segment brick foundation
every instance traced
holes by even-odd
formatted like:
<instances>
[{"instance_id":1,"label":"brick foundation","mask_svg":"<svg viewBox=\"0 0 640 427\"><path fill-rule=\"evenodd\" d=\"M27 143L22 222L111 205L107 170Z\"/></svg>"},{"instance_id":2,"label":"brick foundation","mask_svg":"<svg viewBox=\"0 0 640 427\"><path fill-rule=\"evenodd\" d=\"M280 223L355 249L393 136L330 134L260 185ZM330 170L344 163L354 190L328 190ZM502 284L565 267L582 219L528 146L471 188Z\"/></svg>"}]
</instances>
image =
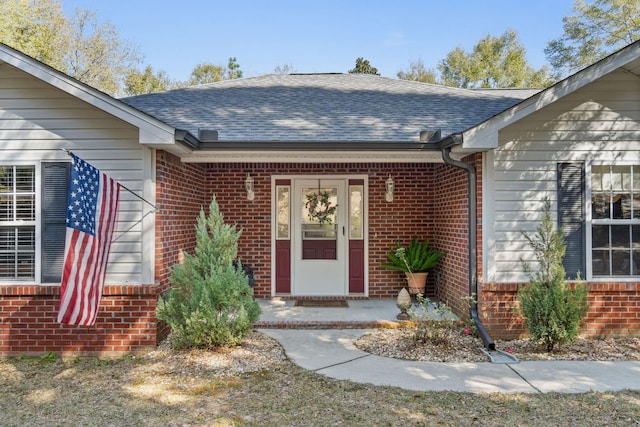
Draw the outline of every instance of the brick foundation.
<instances>
[{"instance_id":1,"label":"brick foundation","mask_svg":"<svg viewBox=\"0 0 640 427\"><path fill-rule=\"evenodd\" d=\"M157 289L153 286L116 286L110 285L105 287L98 316L95 326L81 327L57 324L56 320L59 303L59 286L0 286L0 356L39 355L52 351L60 355L87 355L109 357L132 353L142 352L156 347L156 313Z\"/></svg>"},{"instance_id":2,"label":"brick foundation","mask_svg":"<svg viewBox=\"0 0 640 427\"><path fill-rule=\"evenodd\" d=\"M632 335L640 335L640 283L589 283L589 302L590 306L583 329L583 336L594 337ZM513 339L523 337L527 335L523 320L517 314L517 292L522 284L514 283L482 283L481 287L483 298L479 305L479 309L483 323L494 339Z\"/></svg>"}]
</instances>

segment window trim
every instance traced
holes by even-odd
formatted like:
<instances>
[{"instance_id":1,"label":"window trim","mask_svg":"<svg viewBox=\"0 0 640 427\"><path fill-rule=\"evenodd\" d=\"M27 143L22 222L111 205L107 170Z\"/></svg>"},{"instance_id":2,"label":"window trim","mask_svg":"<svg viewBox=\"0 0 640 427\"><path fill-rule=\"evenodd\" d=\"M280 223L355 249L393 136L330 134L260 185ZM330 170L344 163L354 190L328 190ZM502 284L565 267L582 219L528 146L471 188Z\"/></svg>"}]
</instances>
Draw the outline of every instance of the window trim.
<instances>
[{"instance_id":1,"label":"window trim","mask_svg":"<svg viewBox=\"0 0 640 427\"><path fill-rule=\"evenodd\" d=\"M621 219L617 220L607 219L593 219L592 214L592 197L593 193L592 182L592 168L595 166L606 166L610 167L619 166L635 166L640 168L640 161L627 160L623 161L610 161L610 162L598 160L585 162L585 214L586 234L585 239L587 280L597 282L609 282L613 281L622 282L637 282L640 278L640 274L634 275L627 275L593 276L593 246L592 241L593 225L640 225L640 218L634 219Z\"/></svg>"},{"instance_id":2,"label":"window trim","mask_svg":"<svg viewBox=\"0 0 640 427\"><path fill-rule=\"evenodd\" d=\"M35 249L34 260L34 275L33 279L29 278L1 278L3 283L14 284L24 284L28 285L40 283L41 273L41 260L40 256L41 244L41 208L39 198L41 194L41 166L42 162L10 160L0 162L0 166L20 167L31 166L34 168L35 191L34 198L34 204L35 212L34 219L29 221L23 220L19 220L9 221L8 227L34 226L35 240L34 251Z\"/></svg>"}]
</instances>

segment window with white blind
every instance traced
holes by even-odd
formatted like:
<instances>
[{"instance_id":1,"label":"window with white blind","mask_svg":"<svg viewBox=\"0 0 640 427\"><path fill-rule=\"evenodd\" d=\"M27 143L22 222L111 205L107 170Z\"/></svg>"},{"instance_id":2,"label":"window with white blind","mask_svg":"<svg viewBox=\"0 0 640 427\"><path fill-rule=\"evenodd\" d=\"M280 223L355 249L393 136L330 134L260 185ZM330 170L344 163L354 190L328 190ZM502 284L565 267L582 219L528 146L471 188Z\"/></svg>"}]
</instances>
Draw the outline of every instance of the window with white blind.
<instances>
[{"instance_id":1,"label":"window with white blind","mask_svg":"<svg viewBox=\"0 0 640 427\"><path fill-rule=\"evenodd\" d=\"M17 281L33 281L39 278L42 283L55 283L60 281L63 265L66 228L65 222L70 162L42 162L40 169L35 165L16 165L0 164L0 281L8 282ZM42 181L37 185L38 180Z\"/></svg>"},{"instance_id":2,"label":"window with white blind","mask_svg":"<svg viewBox=\"0 0 640 427\"><path fill-rule=\"evenodd\" d=\"M22 279L33 280L35 276L36 248L36 180L35 167L31 165L0 165L0 279Z\"/></svg>"}]
</instances>

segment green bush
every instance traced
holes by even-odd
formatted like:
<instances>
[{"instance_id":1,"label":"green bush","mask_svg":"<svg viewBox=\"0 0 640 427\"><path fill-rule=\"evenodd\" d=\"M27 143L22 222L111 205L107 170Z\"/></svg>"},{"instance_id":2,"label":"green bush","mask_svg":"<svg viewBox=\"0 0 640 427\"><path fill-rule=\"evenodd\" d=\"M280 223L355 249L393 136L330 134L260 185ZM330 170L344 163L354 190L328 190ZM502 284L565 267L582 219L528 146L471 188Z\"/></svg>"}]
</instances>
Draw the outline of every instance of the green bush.
<instances>
[{"instance_id":1,"label":"green bush","mask_svg":"<svg viewBox=\"0 0 640 427\"><path fill-rule=\"evenodd\" d=\"M518 297L521 313L525 319L525 324L532 340L543 344L548 352L552 352L556 345L561 345L575 340L580 331L583 321L588 309L588 290L584 283L576 283L573 289L566 281L566 274L562 262L566 249L562 229L554 230L554 226L549 202L547 200L542 222L537 229L537 234L532 237L523 232L534 252L538 263L538 269L534 272L527 264L523 262L526 271L531 273L530 283L519 290Z\"/></svg>"},{"instance_id":2,"label":"green bush","mask_svg":"<svg viewBox=\"0 0 640 427\"><path fill-rule=\"evenodd\" d=\"M388 251L387 256L389 263L381 265L382 268L401 271L410 273L425 272L434 267L445 254L430 246L428 240L421 241L415 236L406 248L400 245L397 241L395 246Z\"/></svg>"},{"instance_id":3,"label":"green bush","mask_svg":"<svg viewBox=\"0 0 640 427\"><path fill-rule=\"evenodd\" d=\"M225 224L214 196L209 208L209 217L205 216L204 209L199 214L196 230L196 246L194 255L185 254L184 263L175 265L170 280L173 287L158 303L157 312L158 318L167 322L172 331L171 339L175 348L208 348L237 345L252 330L253 324L260 316L260 307L254 299L252 290L248 283L248 279L239 263L234 263L237 257L237 242L241 233L232 226Z\"/></svg>"}]
</instances>

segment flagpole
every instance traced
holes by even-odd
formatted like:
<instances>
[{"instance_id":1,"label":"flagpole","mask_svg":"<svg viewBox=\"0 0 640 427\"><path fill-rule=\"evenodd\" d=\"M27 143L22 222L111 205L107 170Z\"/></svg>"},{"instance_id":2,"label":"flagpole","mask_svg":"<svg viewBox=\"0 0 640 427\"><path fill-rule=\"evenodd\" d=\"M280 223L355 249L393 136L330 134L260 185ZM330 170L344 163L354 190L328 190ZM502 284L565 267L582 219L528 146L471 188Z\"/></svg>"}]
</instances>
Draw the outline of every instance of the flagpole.
<instances>
[{"instance_id":1,"label":"flagpole","mask_svg":"<svg viewBox=\"0 0 640 427\"><path fill-rule=\"evenodd\" d=\"M133 195L149 205L154 208L154 212L158 210L157 206L156 206L141 196L131 190L122 184L118 181L117 181L121 188L127 191ZM64 151L70 156L74 155L73 154L70 150L64 148L60 149Z\"/></svg>"}]
</instances>

